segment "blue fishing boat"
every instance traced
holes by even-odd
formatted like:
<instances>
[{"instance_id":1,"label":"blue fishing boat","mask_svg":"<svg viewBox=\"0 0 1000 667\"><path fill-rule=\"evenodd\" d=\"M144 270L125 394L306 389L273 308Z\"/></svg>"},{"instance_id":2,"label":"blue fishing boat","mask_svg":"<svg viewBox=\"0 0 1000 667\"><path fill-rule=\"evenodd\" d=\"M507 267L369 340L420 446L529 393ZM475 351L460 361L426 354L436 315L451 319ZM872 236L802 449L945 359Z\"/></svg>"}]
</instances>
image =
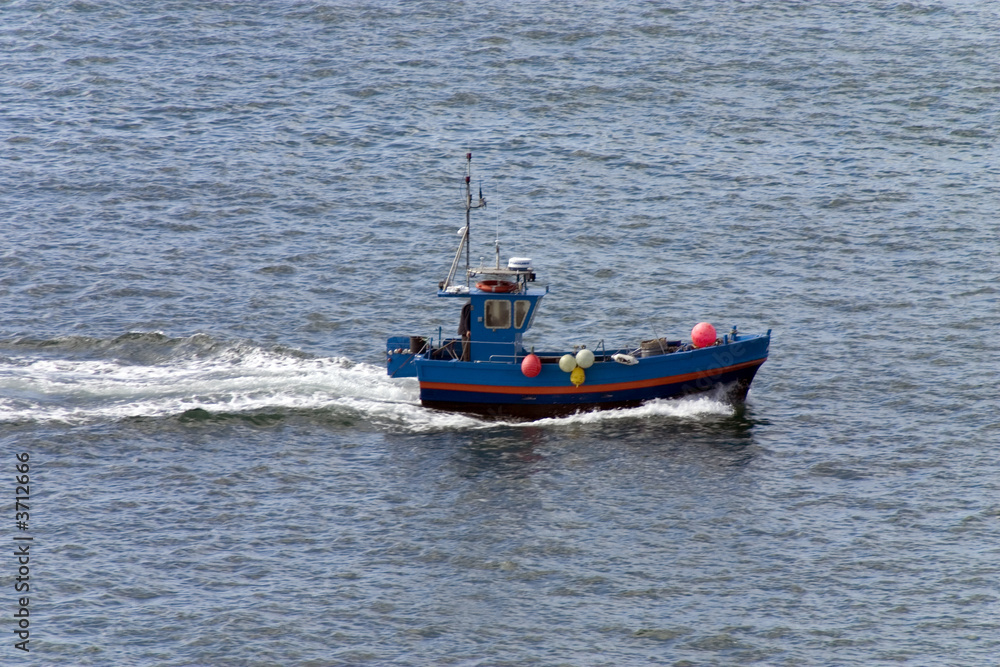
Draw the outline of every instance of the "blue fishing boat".
<instances>
[{"instance_id":1,"label":"blue fishing boat","mask_svg":"<svg viewBox=\"0 0 1000 667\"><path fill-rule=\"evenodd\" d=\"M465 181L465 225L460 231L461 240L446 278L438 284L438 297L464 300L456 337L445 337L439 329L437 338L421 336L391 336L387 342L387 373L392 377L417 377L422 405L429 408L470 413L497 418L532 419L571 414L575 412L636 406L648 400L676 398L697 394L714 394L733 403L743 403L757 370L767 359L771 332L750 335L733 329L720 337L709 323L699 323L692 331L691 341L654 338L616 349L606 349L601 342L593 350L579 345L570 350L538 352L526 346L524 338L549 290L534 286L536 275L530 258L512 257L502 266L498 241L494 266L473 268L469 262L471 211L487 206L480 189L478 200L472 200L471 157L468 153ZM455 280L464 249L466 258L464 280Z\"/></svg>"}]
</instances>

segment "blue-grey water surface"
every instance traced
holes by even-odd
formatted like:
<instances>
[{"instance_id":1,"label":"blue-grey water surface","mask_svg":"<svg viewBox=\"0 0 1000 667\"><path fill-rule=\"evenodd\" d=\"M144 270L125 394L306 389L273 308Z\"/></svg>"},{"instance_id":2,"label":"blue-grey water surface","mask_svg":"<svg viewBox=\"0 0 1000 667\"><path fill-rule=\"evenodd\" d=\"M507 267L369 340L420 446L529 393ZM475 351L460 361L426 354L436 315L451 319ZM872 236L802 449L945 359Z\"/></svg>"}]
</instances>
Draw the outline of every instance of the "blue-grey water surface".
<instances>
[{"instance_id":1,"label":"blue-grey water surface","mask_svg":"<svg viewBox=\"0 0 1000 667\"><path fill-rule=\"evenodd\" d=\"M0 2L0 425L6 554L15 536L32 535L29 653L16 648L15 556L2 556L0 663L26 665L262 666L267 665L995 665L1000 654L1000 487L997 342L1000 338L1000 50L1000 5L990 1L813 3L767 1L341 2ZM529 342L541 346L628 344L656 336L685 337L696 322L774 333L770 353L742 410L706 398L527 424L494 423L421 409L414 380L389 380L382 367L385 336L453 332L458 306L435 298L464 222L460 194L467 150L489 206L474 217L473 256L491 258L498 232L503 255L529 256L550 291ZM15 453L30 454L30 530L14 529Z\"/></svg>"}]
</instances>

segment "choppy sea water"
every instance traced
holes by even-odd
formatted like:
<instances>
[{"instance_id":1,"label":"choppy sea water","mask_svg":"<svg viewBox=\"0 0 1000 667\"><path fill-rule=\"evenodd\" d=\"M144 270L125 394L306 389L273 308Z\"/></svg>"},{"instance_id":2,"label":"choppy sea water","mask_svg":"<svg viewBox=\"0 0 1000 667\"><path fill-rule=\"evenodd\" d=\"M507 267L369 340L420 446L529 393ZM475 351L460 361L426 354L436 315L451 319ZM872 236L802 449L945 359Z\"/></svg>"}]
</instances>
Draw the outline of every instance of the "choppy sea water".
<instances>
[{"instance_id":1,"label":"choppy sea water","mask_svg":"<svg viewBox=\"0 0 1000 667\"><path fill-rule=\"evenodd\" d=\"M29 653L18 649L17 557L3 557L0 663L30 665L993 665L1000 650L1000 426L997 379L1000 74L1000 10L994 3L598 2L196 3L0 3L0 205L5 233L0 258L0 424L6 553L31 536ZM522 424L497 423L421 409L413 380L389 380L382 367L385 336L453 331L458 310L434 297L463 223L460 192L467 150L489 206L473 220L474 253L489 258L498 234L504 255L531 256L548 295L532 334L539 348L686 336L696 321L774 333L770 354L743 409L702 399ZM16 529L14 500L19 452L30 455L29 530Z\"/></svg>"}]
</instances>

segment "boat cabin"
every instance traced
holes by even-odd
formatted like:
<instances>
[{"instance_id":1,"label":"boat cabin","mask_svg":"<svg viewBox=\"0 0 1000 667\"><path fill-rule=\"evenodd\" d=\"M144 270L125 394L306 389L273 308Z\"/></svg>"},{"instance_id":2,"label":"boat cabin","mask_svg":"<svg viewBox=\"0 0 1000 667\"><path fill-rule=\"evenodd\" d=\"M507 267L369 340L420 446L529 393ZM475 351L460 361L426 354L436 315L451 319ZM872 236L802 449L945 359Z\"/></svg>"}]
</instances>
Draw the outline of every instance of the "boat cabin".
<instances>
[{"instance_id":1,"label":"boat cabin","mask_svg":"<svg viewBox=\"0 0 1000 667\"><path fill-rule=\"evenodd\" d=\"M507 268L496 268L469 270L470 285L452 285L445 280L439 286L438 297L465 299L458 324L456 337L448 338L439 333L437 344L422 337L392 337L387 341L388 373L394 377L409 377L417 375L415 367L411 362L418 354L428 359L480 363L515 363L526 354L522 341L523 334L531 327L536 311L548 290L528 286L536 279L529 258L510 258Z\"/></svg>"},{"instance_id":2,"label":"boat cabin","mask_svg":"<svg viewBox=\"0 0 1000 667\"><path fill-rule=\"evenodd\" d=\"M485 291L491 289L493 285L482 285L482 280L478 286L462 292L439 291L439 296L449 298L464 298L468 301L463 307L458 328L458 339L443 340L442 348L449 346L457 353L455 357L464 361L481 362L501 361L509 363L524 355L522 336L532 325L534 315L546 291L538 289L522 288L508 292ZM445 358L441 353L433 355L436 358ZM446 354L450 354L449 350L441 350Z\"/></svg>"}]
</instances>

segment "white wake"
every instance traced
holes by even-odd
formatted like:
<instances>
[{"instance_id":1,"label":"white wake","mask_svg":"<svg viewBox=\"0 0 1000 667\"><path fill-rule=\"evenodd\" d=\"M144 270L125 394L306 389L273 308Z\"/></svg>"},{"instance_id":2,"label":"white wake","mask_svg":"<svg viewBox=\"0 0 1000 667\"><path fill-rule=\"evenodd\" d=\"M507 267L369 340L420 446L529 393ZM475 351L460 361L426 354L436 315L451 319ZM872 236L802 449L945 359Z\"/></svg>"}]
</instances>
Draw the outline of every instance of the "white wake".
<instances>
[{"instance_id":1,"label":"white wake","mask_svg":"<svg viewBox=\"0 0 1000 667\"><path fill-rule=\"evenodd\" d=\"M109 341L99 341L84 353L100 358L82 358L77 349L71 355L41 348L8 350L0 359L0 423L49 422L76 424L132 418L172 417L199 410L212 414L245 414L301 411L345 412L384 428L414 432L494 428L499 422L425 409L420 405L418 384L414 378L389 379L383 367L335 357L312 357L250 345L213 343L210 352L191 355L189 350L174 350L177 339L165 343L155 338L149 344L151 361L108 353ZM723 402L705 397L674 401L654 401L632 409L592 412L529 422L534 426L553 426L656 417L699 418L708 415L731 415L734 408ZM525 422L500 422L508 426L521 426Z\"/></svg>"}]
</instances>

